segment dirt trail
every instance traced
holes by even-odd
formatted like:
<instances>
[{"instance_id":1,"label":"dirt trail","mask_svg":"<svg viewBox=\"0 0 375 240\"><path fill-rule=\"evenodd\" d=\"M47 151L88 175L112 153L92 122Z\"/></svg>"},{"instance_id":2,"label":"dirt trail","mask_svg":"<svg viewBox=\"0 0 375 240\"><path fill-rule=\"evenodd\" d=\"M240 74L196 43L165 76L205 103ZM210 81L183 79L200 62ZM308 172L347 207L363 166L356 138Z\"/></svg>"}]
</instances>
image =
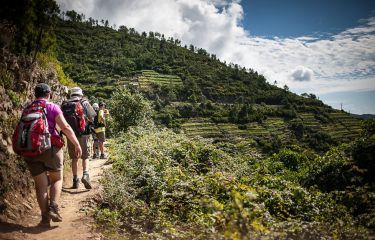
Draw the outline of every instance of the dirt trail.
<instances>
[{"instance_id":1,"label":"dirt trail","mask_svg":"<svg viewBox=\"0 0 375 240\"><path fill-rule=\"evenodd\" d=\"M63 218L63 222L57 223L51 222L51 228L44 228L36 226L40 220L40 215L39 208L36 203L31 211L18 223L0 223L0 239L25 240L29 240L34 239L38 240L51 239L61 240L66 239L82 240L87 239L102 239L101 235L92 228L93 222L92 218L87 214L93 202L92 198L101 191L101 189L98 181L101 177L104 169L110 167L110 165L106 165L106 160L90 160L90 176L93 187L94 188L89 191L85 189L82 183L80 184L79 189L71 189L71 177L65 176L62 195L60 202L60 210ZM81 169L78 173L82 173Z\"/></svg>"}]
</instances>

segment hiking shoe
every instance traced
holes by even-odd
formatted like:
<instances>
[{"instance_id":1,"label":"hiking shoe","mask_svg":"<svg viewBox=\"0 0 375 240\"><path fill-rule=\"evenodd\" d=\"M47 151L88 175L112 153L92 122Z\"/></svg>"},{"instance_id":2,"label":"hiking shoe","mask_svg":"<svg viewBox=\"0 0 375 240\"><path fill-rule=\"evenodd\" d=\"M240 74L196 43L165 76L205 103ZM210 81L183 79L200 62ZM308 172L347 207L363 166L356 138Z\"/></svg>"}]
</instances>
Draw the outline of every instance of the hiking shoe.
<instances>
[{"instance_id":1,"label":"hiking shoe","mask_svg":"<svg viewBox=\"0 0 375 240\"><path fill-rule=\"evenodd\" d=\"M90 184L90 179L88 174L84 174L81 180L84 185L86 189L92 189L91 182Z\"/></svg>"},{"instance_id":2,"label":"hiking shoe","mask_svg":"<svg viewBox=\"0 0 375 240\"><path fill-rule=\"evenodd\" d=\"M54 222L62 222L62 218L60 214L59 215L59 210L58 205L54 202L52 202L49 207L48 215L50 219Z\"/></svg>"},{"instance_id":3,"label":"hiking shoe","mask_svg":"<svg viewBox=\"0 0 375 240\"><path fill-rule=\"evenodd\" d=\"M73 184L72 189L78 189L79 187L79 179L77 178L78 179L73 179Z\"/></svg>"},{"instance_id":4,"label":"hiking shoe","mask_svg":"<svg viewBox=\"0 0 375 240\"><path fill-rule=\"evenodd\" d=\"M100 157L100 159L106 159L106 156L103 154L101 154Z\"/></svg>"},{"instance_id":5,"label":"hiking shoe","mask_svg":"<svg viewBox=\"0 0 375 240\"><path fill-rule=\"evenodd\" d=\"M51 220L48 214L49 213L44 213L46 214L42 214L41 218L42 216L42 218L38 225L40 227L44 227L48 228L52 225L50 225L50 220Z\"/></svg>"},{"instance_id":6,"label":"hiking shoe","mask_svg":"<svg viewBox=\"0 0 375 240\"><path fill-rule=\"evenodd\" d=\"M94 153L92 159L96 159L97 157L96 153L95 155Z\"/></svg>"}]
</instances>

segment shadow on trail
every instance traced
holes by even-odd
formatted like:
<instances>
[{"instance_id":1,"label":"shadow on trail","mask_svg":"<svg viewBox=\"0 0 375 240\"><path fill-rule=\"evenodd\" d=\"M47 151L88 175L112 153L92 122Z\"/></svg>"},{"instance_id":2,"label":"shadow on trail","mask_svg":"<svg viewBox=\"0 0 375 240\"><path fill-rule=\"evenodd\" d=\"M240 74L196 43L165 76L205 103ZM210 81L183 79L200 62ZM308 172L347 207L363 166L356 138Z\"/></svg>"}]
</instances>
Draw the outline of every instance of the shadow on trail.
<instances>
[{"instance_id":1,"label":"shadow on trail","mask_svg":"<svg viewBox=\"0 0 375 240\"><path fill-rule=\"evenodd\" d=\"M24 226L16 223L12 223L0 222L0 233L8 233L19 232L33 234L39 234L46 231L52 230L58 227L58 226L45 227L37 225L35 226Z\"/></svg>"},{"instance_id":2,"label":"shadow on trail","mask_svg":"<svg viewBox=\"0 0 375 240\"><path fill-rule=\"evenodd\" d=\"M73 194L77 194L84 193L90 191L89 189L77 190L78 189L68 188L62 188L62 191L66 193Z\"/></svg>"}]
</instances>

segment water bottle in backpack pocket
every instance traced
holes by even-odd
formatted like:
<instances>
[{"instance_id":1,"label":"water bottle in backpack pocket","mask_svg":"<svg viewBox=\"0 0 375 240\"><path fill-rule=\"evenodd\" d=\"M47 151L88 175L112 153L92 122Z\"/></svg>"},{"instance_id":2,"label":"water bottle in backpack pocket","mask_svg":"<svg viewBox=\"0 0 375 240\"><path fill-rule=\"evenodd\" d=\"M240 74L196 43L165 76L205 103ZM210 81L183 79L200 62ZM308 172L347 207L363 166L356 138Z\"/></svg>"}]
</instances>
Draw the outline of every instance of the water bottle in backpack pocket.
<instances>
[{"instance_id":1,"label":"water bottle in backpack pocket","mask_svg":"<svg viewBox=\"0 0 375 240\"><path fill-rule=\"evenodd\" d=\"M46 101L35 101L27 107L23 112L20 120L17 125L12 138L13 150L18 154L25 157L33 157L37 156L41 154L46 150L51 148L51 135L48 129L48 123L45 110L46 106Z\"/></svg>"}]
</instances>

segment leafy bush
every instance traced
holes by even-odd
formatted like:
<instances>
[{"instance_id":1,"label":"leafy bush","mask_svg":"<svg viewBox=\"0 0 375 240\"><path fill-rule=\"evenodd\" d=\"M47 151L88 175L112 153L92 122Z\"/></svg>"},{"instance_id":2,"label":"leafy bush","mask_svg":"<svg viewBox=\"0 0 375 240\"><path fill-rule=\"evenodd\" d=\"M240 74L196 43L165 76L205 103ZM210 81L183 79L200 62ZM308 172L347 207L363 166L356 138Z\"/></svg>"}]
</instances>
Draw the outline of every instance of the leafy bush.
<instances>
[{"instance_id":1,"label":"leafy bush","mask_svg":"<svg viewBox=\"0 0 375 240\"><path fill-rule=\"evenodd\" d=\"M109 109L111 109L111 116L113 119L113 128L115 132L125 131L131 126L142 124L149 122L152 112L151 104L147 101L144 98L139 92L133 91L132 92L125 88L121 88L114 92L112 97L108 103Z\"/></svg>"},{"instance_id":2,"label":"leafy bush","mask_svg":"<svg viewBox=\"0 0 375 240\"><path fill-rule=\"evenodd\" d=\"M371 118L373 119L368 119L363 122L362 130L363 128L362 135L365 137L374 139L375 129L375 118Z\"/></svg>"},{"instance_id":3,"label":"leafy bush","mask_svg":"<svg viewBox=\"0 0 375 240\"><path fill-rule=\"evenodd\" d=\"M297 138L297 139L301 139L303 137L305 129L305 127L302 120L300 119L294 119L290 121L289 121L288 125L291 130L293 130L294 133Z\"/></svg>"},{"instance_id":4,"label":"leafy bush","mask_svg":"<svg viewBox=\"0 0 375 240\"><path fill-rule=\"evenodd\" d=\"M375 183L375 139L373 138L362 138L354 142L352 149L351 154L356 165L361 169L366 169L366 170L363 175L369 183L370 182Z\"/></svg>"},{"instance_id":5,"label":"leafy bush","mask_svg":"<svg viewBox=\"0 0 375 240\"><path fill-rule=\"evenodd\" d=\"M175 133L167 129L159 129L152 125L146 127L130 127L127 131L111 142L111 157L114 162L113 169L107 172L103 181L104 191L103 209L112 214L102 214L100 222L103 227L114 219L119 222L114 226L120 226L118 230L123 229L133 237L146 238L226 238L230 239L237 238L253 239L271 235L277 238L285 234L299 238L309 233L302 228L315 224L324 230L326 226L342 223L341 228L350 230L339 231L338 235L343 238L357 234L368 234L361 228L346 228L353 223L351 212L347 210L346 206L337 202L345 203L332 193L325 193L316 188L307 188L300 184L307 178L313 178L313 174L317 169L310 168L313 160L293 150L283 150L265 160L248 159L240 156L230 155L210 144L188 139L184 135ZM313 236L330 236L331 232L325 229L323 233L315 231ZM289 226L284 222L295 222ZM299 230L293 230L297 225Z\"/></svg>"},{"instance_id":6,"label":"leafy bush","mask_svg":"<svg viewBox=\"0 0 375 240\"><path fill-rule=\"evenodd\" d=\"M169 105L166 106L159 111L155 117L156 122L163 124L168 127L174 127L177 125L178 125L175 120L180 116L178 110L175 108Z\"/></svg>"},{"instance_id":7,"label":"leafy bush","mask_svg":"<svg viewBox=\"0 0 375 240\"><path fill-rule=\"evenodd\" d=\"M14 92L15 91L9 90L8 89L7 93L13 105L13 107L17 108L17 107L21 106L22 103L20 98L19 94Z\"/></svg>"},{"instance_id":8,"label":"leafy bush","mask_svg":"<svg viewBox=\"0 0 375 240\"><path fill-rule=\"evenodd\" d=\"M53 55L46 53L39 53L37 59L42 68L47 68L51 67L56 70L58 81L63 85L70 87L76 86L76 83L65 74L62 68L61 64Z\"/></svg>"},{"instance_id":9,"label":"leafy bush","mask_svg":"<svg viewBox=\"0 0 375 240\"><path fill-rule=\"evenodd\" d=\"M348 159L346 155L348 150L348 144L343 144L338 147L334 147L327 152L321 157L317 157L314 161L309 172L306 176L304 181L306 186L311 186L316 185L321 189L325 191L330 191L335 189L339 190L343 190L351 181L348 175L346 174L350 168L350 159Z\"/></svg>"},{"instance_id":10,"label":"leafy bush","mask_svg":"<svg viewBox=\"0 0 375 240\"><path fill-rule=\"evenodd\" d=\"M321 131L316 131L308 128L309 132L306 137L305 140L309 145L311 148L323 153L323 152L328 151L330 147L336 143L336 142L331 136L331 135L325 132Z\"/></svg>"},{"instance_id":11,"label":"leafy bush","mask_svg":"<svg viewBox=\"0 0 375 240\"><path fill-rule=\"evenodd\" d=\"M108 208L101 208L103 209L99 209L95 214L95 217L98 223L104 225L104 224L110 229L117 229L119 226L119 222L118 220L119 216L118 212L109 210Z\"/></svg>"},{"instance_id":12,"label":"leafy bush","mask_svg":"<svg viewBox=\"0 0 375 240\"><path fill-rule=\"evenodd\" d=\"M257 142L263 153L269 154L276 153L279 151L283 144L279 136L273 134L270 139L263 139L261 138L257 139Z\"/></svg>"},{"instance_id":13,"label":"leafy bush","mask_svg":"<svg viewBox=\"0 0 375 240\"><path fill-rule=\"evenodd\" d=\"M298 168L302 166L306 163L308 159L303 155L293 151L286 149L284 150L283 150L277 154L275 154L271 157L271 161L278 161L282 162L285 167L289 169L294 171L298 170Z\"/></svg>"},{"instance_id":14,"label":"leafy bush","mask_svg":"<svg viewBox=\"0 0 375 240\"><path fill-rule=\"evenodd\" d=\"M13 78L9 72L5 69L4 68L0 68L0 85L1 85L6 89L11 89L13 86Z\"/></svg>"}]
</instances>

